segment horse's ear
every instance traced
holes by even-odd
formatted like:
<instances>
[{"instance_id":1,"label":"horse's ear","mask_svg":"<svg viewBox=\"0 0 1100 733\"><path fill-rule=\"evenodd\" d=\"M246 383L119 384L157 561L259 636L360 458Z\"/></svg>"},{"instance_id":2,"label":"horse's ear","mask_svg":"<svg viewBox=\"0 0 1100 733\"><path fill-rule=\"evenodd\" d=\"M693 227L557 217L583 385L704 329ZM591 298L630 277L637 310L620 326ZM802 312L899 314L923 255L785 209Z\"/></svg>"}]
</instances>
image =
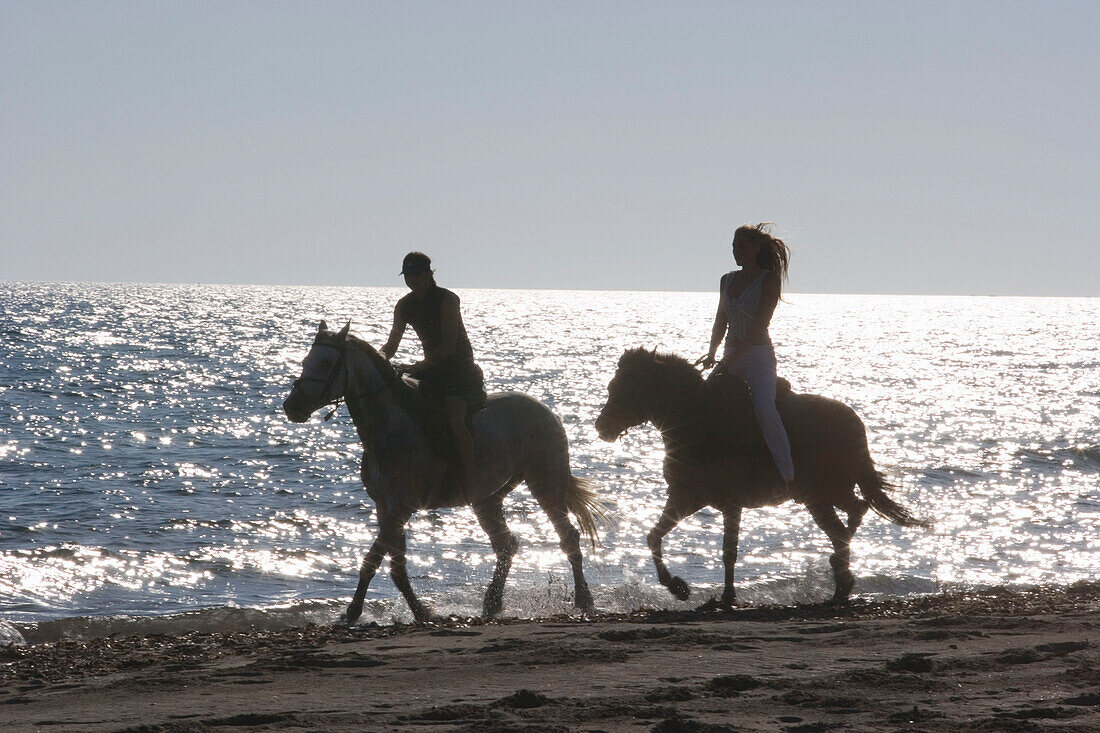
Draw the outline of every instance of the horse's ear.
<instances>
[{"instance_id":1,"label":"horse's ear","mask_svg":"<svg viewBox=\"0 0 1100 733\"><path fill-rule=\"evenodd\" d=\"M340 331L337 335L338 339L342 342L346 340L350 329L350 319L347 323Z\"/></svg>"},{"instance_id":2,"label":"horse's ear","mask_svg":"<svg viewBox=\"0 0 1100 733\"><path fill-rule=\"evenodd\" d=\"M318 330L319 333L327 330L328 328L326 321L322 319L320 322Z\"/></svg>"}]
</instances>

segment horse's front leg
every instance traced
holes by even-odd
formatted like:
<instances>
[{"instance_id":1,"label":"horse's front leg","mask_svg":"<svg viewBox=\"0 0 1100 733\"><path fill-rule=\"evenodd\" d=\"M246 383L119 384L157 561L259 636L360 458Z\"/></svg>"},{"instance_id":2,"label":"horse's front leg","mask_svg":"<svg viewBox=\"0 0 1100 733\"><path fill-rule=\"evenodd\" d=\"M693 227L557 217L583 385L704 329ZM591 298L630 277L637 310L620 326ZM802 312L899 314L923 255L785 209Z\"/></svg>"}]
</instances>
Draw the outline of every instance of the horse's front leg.
<instances>
[{"instance_id":1,"label":"horse's front leg","mask_svg":"<svg viewBox=\"0 0 1100 733\"><path fill-rule=\"evenodd\" d=\"M742 508L738 506L723 510L724 525L723 542L723 561L725 574L723 595L721 601L721 605L726 608L732 607L736 601L734 585L734 571L737 555L739 532Z\"/></svg>"},{"instance_id":2,"label":"horse's front leg","mask_svg":"<svg viewBox=\"0 0 1100 733\"><path fill-rule=\"evenodd\" d=\"M364 559L360 569L358 585L347 610L347 621L349 625L354 625L361 615L367 591L372 580L386 555L392 555L398 538L402 539L402 554L404 550L403 537L404 525L411 514L407 511L403 511L396 515L392 515L380 508L379 519L379 533Z\"/></svg>"},{"instance_id":3,"label":"horse's front leg","mask_svg":"<svg viewBox=\"0 0 1100 733\"><path fill-rule=\"evenodd\" d=\"M480 524L489 537L497 559L497 563L492 580L486 591L483 607L483 617L492 619L501 610L503 603L503 591L513 558L518 548L518 541L514 533L509 530L504 517L502 497L499 493L489 499L474 505L473 509Z\"/></svg>"},{"instance_id":4,"label":"horse's front leg","mask_svg":"<svg viewBox=\"0 0 1100 733\"><path fill-rule=\"evenodd\" d=\"M406 600L417 622L423 623L431 620L432 616L429 609L421 603L413 590L407 574L406 559L406 541L404 520L395 535L390 546L390 559L391 577L394 583Z\"/></svg>"},{"instance_id":5,"label":"horse's front leg","mask_svg":"<svg viewBox=\"0 0 1100 733\"><path fill-rule=\"evenodd\" d=\"M670 486L670 492L660 518L657 523L647 536L647 542L655 563L659 582L667 588L678 600L687 600L690 596L691 590L687 583L680 577L671 575L663 560L663 538L685 517L695 513L701 506L688 505L681 496L674 498L675 494Z\"/></svg>"},{"instance_id":6,"label":"horse's front leg","mask_svg":"<svg viewBox=\"0 0 1100 733\"><path fill-rule=\"evenodd\" d=\"M346 612L348 626L354 625L362 614L366 594L370 583L377 571L386 552L383 542L383 536L381 532L372 544L362 563L359 573L359 581L351 602Z\"/></svg>"}]
</instances>

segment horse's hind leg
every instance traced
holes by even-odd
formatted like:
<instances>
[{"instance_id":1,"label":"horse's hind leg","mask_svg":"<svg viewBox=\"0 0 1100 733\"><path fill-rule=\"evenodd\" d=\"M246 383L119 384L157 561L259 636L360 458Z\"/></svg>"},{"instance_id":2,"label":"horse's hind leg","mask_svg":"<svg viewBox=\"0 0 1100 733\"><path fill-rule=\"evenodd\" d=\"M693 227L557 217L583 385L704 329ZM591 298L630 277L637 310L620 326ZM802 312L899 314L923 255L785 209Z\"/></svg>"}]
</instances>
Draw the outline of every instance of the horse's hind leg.
<instances>
[{"instance_id":1,"label":"horse's hind leg","mask_svg":"<svg viewBox=\"0 0 1100 733\"><path fill-rule=\"evenodd\" d=\"M485 618L493 618L502 608L504 587L518 544L517 537L507 528L503 508L503 496L498 494L489 499L474 505L473 509L482 528L488 535L497 558L497 562L493 577L484 597L483 614Z\"/></svg>"},{"instance_id":2,"label":"horse's hind leg","mask_svg":"<svg viewBox=\"0 0 1100 733\"><path fill-rule=\"evenodd\" d=\"M736 564L740 522L742 511L740 506L723 510L724 523L723 544L723 561L725 574L723 595L721 601L723 607L732 607L735 602L734 575L734 568Z\"/></svg>"},{"instance_id":3,"label":"horse's hind leg","mask_svg":"<svg viewBox=\"0 0 1100 733\"><path fill-rule=\"evenodd\" d=\"M836 504L837 508L845 512L848 516L847 529L850 540L853 537L869 508L869 504L855 495L853 490L850 496Z\"/></svg>"},{"instance_id":4,"label":"horse's hind leg","mask_svg":"<svg viewBox=\"0 0 1100 733\"><path fill-rule=\"evenodd\" d=\"M655 565L659 582L667 588L678 600L687 600L690 596L690 586L680 577L671 575L663 560L663 539L683 518L691 515L700 509L702 505L687 505L678 500L674 500L671 490L666 504L657 523L647 536L647 543L652 555Z\"/></svg>"},{"instance_id":5,"label":"horse's hind leg","mask_svg":"<svg viewBox=\"0 0 1100 733\"><path fill-rule=\"evenodd\" d=\"M851 535L848 528L840 520L831 504L814 504L807 506L817 524L825 531L833 546L834 552L830 557L830 563L833 569L836 588L833 598L833 602L842 602L847 600L856 580L850 570L850 543Z\"/></svg>"},{"instance_id":6,"label":"horse's hind leg","mask_svg":"<svg viewBox=\"0 0 1100 733\"><path fill-rule=\"evenodd\" d=\"M566 494L571 480L567 462L563 470L554 471L555 479L548 481L527 477L528 487L552 523L559 537L561 549L566 555L571 567L574 581L574 606L586 612L594 611L594 602L583 572L580 544L580 535L569 519L566 501Z\"/></svg>"}]
</instances>

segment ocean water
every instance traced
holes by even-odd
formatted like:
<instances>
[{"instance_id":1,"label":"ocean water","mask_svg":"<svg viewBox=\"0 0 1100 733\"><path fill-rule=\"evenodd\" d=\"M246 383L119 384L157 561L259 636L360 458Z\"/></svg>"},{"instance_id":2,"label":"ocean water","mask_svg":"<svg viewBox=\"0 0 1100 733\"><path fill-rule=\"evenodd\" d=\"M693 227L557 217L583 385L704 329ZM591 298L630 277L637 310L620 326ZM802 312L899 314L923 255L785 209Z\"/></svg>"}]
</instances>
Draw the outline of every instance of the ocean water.
<instances>
[{"instance_id":1,"label":"ocean water","mask_svg":"<svg viewBox=\"0 0 1100 733\"><path fill-rule=\"evenodd\" d=\"M322 317L380 345L402 289L31 283L0 283L0 643L21 634L31 641L119 633L233 629L338 621L356 582L357 567L374 534L374 508L359 480L360 445L345 409L330 422L288 423L280 408ZM900 487L894 498L935 523L928 531L900 528L870 513L852 545L857 594L894 596L997 585L1064 584L1100 576L1100 299L871 296L794 294L780 304L772 328L782 374L799 390L844 400L862 415L878 467ZM676 601L657 583L644 537L664 504L660 438L652 428L635 429L616 445L599 441L592 425L621 352L640 345L696 357L705 350L717 295L692 293L461 290L464 317L490 390L524 390L559 414L570 439L574 472L595 481L614 518L596 551L586 551L586 572L601 611L693 607L721 587L721 517L708 509L685 521L665 541L667 561L696 591L687 603ZM823 600L831 594L828 542L803 508L789 504L745 512L737 576L741 599L751 604ZM441 614L476 615L495 559L469 508L417 514L409 525L409 566L414 586ZM570 612L570 571L545 517L522 486L506 502L508 522L522 540L505 595L505 615L527 617ZM388 623L412 619L383 568L370 589L364 622ZM413 360L420 350L410 330L398 359Z\"/></svg>"}]
</instances>

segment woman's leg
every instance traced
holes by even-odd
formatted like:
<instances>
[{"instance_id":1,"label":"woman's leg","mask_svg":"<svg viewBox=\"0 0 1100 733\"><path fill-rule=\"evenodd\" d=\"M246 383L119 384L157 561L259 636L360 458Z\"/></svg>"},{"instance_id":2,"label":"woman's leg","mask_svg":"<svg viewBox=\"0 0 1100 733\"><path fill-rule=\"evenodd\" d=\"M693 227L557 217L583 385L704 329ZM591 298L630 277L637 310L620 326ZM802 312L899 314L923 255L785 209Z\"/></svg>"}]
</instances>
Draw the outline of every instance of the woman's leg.
<instances>
[{"instance_id":1,"label":"woman's leg","mask_svg":"<svg viewBox=\"0 0 1100 733\"><path fill-rule=\"evenodd\" d=\"M731 368L731 372L745 379L751 389L754 409L766 443L771 453L782 478L789 483L794 480L794 470L789 440L775 404L776 392L776 361L773 348L769 345L760 345L749 348Z\"/></svg>"}]
</instances>

